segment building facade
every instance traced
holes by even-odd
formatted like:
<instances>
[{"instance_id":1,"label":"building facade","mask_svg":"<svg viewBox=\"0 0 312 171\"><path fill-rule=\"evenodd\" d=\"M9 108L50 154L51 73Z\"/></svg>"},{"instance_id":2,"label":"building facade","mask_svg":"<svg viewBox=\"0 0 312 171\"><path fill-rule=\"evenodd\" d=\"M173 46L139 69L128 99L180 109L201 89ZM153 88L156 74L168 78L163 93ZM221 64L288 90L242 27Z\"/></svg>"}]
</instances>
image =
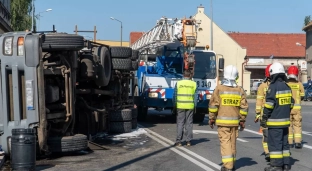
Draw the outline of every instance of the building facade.
<instances>
[{"instance_id":1,"label":"building facade","mask_svg":"<svg viewBox=\"0 0 312 171\"><path fill-rule=\"evenodd\" d=\"M305 59L307 63L307 73L310 77L312 73L312 22L311 22L303 28L303 31L307 32L306 33L306 37L305 46L303 45L304 46L306 50L306 54Z\"/></svg>"},{"instance_id":2,"label":"building facade","mask_svg":"<svg viewBox=\"0 0 312 171\"><path fill-rule=\"evenodd\" d=\"M0 0L0 12L1 10L0 15L0 34L7 32L12 31L10 20L10 8L11 0Z\"/></svg>"}]
</instances>

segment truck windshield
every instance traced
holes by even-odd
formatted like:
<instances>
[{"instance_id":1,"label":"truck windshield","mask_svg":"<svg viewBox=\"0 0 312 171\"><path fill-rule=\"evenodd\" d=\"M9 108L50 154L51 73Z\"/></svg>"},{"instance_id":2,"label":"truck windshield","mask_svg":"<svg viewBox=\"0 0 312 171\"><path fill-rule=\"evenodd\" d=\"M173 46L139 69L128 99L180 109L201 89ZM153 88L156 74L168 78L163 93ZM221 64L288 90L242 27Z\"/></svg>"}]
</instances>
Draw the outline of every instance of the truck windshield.
<instances>
[{"instance_id":1,"label":"truck windshield","mask_svg":"<svg viewBox=\"0 0 312 171\"><path fill-rule=\"evenodd\" d=\"M195 56L195 65L194 74L193 78L202 79L212 79L216 78L216 58L215 53L211 52L195 51L193 53Z\"/></svg>"}]
</instances>

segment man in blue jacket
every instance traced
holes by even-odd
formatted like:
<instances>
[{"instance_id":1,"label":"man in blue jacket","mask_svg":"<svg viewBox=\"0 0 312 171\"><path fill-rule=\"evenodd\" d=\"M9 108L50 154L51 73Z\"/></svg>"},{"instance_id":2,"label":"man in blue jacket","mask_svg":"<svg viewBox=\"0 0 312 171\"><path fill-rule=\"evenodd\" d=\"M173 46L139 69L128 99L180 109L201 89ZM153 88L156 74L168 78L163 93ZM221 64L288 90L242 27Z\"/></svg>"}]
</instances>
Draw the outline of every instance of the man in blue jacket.
<instances>
[{"instance_id":1,"label":"man in blue jacket","mask_svg":"<svg viewBox=\"0 0 312 171\"><path fill-rule=\"evenodd\" d=\"M307 79L308 79L307 86L305 90L305 95L304 100L307 101L308 91L311 87L312 89L312 82L310 76L308 76Z\"/></svg>"}]
</instances>

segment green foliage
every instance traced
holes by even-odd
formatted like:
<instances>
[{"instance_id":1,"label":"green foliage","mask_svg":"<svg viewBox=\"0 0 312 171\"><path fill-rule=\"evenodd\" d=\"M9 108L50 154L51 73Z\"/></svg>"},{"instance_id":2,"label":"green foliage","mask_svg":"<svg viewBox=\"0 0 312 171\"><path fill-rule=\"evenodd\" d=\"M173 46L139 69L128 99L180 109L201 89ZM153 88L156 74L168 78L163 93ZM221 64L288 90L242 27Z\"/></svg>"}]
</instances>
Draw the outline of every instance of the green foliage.
<instances>
[{"instance_id":1,"label":"green foliage","mask_svg":"<svg viewBox=\"0 0 312 171\"><path fill-rule=\"evenodd\" d=\"M11 25L14 31L20 31L31 30L32 20L32 0L11 0Z\"/></svg>"},{"instance_id":2,"label":"green foliage","mask_svg":"<svg viewBox=\"0 0 312 171\"><path fill-rule=\"evenodd\" d=\"M305 16L304 22L304 26L308 25L311 21L311 16L309 15L310 16Z\"/></svg>"}]
</instances>

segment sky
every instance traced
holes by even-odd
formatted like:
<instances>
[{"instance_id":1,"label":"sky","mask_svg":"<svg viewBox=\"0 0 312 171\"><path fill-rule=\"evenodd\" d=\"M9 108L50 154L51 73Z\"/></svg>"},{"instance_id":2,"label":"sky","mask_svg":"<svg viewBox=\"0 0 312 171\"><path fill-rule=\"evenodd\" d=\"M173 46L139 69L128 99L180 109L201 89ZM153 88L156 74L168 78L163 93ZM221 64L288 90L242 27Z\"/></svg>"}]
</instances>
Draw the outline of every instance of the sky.
<instances>
[{"instance_id":1,"label":"sky","mask_svg":"<svg viewBox=\"0 0 312 171\"><path fill-rule=\"evenodd\" d=\"M74 33L75 25L77 25L79 30L93 30L95 25L97 28L97 40L111 40L120 41L120 23L109 18L113 17L123 22L123 41L129 41L130 32L137 31L147 32L155 26L157 20L163 16L170 18L179 18L188 17L196 14L197 8L201 3L205 8L205 13L210 17L210 0L155 0L151 1L143 0L50 0L35 0L35 15L41 12L37 27L41 31L51 31L54 24L57 31L60 32ZM226 32L230 31L256 33L304 33L302 30L304 17L308 15L312 15L311 4L312 6L312 0L212 0L213 4L213 21ZM93 33L78 33L88 39L93 39ZM52 11L44 12L47 9L52 9Z\"/></svg>"}]
</instances>

